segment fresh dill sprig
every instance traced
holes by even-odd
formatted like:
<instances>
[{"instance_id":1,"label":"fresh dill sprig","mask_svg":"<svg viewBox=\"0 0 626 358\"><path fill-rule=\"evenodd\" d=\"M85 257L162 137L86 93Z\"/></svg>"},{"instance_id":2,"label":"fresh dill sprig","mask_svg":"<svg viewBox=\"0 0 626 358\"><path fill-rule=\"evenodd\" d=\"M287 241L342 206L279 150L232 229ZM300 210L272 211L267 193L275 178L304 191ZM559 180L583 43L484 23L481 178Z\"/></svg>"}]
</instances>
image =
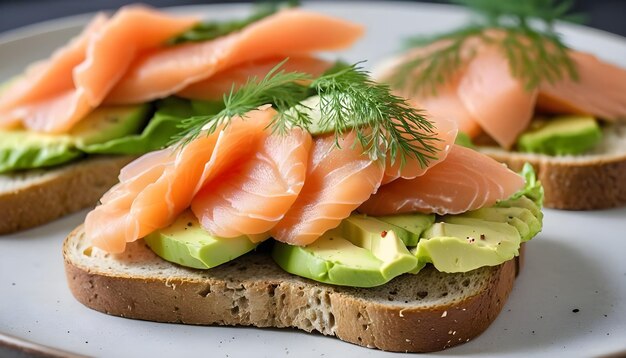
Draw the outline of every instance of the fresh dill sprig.
<instances>
[{"instance_id":1,"label":"fresh dill sprig","mask_svg":"<svg viewBox=\"0 0 626 358\"><path fill-rule=\"evenodd\" d=\"M453 0L453 2L467 6L479 15L477 20L463 27L434 36L413 38L406 42L411 47L425 47L424 51L415 55L398 66L388 80L394 88L400 88L411 93L436 94L438 86L447 82L456 74L462 65L473 58L479 45L492 44L499 46L507 58L513 75L523 81L526 90L532 90L544 81L551 83L566 78L577 79L576 68L568 52L568 48L554 28L555 21L580 21L581 16L569 14L572 4L571 0L536 0L514 1L490 0Z\"/></svg>"},{"instance_id":2,"label":"fresh dill sprig","mask_svg":"<svg viewBox=\"0 0 626 358\"><path fill-rule=\"evenodd\" d=\"M288 60L285 59L271 70L260 81L255 77L248 79L247 83L237 90L233 84L229 94L225 94L223 98L224 104L224 109L214 115L196 116L184 119L179 125L181 131L175 136L170 144L185 145L192 141L204 132L210 134L223 127L227 126L231 119L237 117L245 117L246 113L266 104L274 104L279 114L283 114L307 97L308 93L307 88L299 84L304 81L310 81L310 75L299 72L286 72L279 68ZM291 125L306 128L309 123L307 117L299 113L295 114L290 113L280 117L285 119L279 121L275 120L274 128L282 132Z\"/></svg>"},{"instance_id":3,"label":"fresh dill sprig","mask_svg":"<svg viewBox=\"0 0 626 358\"><path fill-rule=\"evenodd\" d=\"M233 89L229 95L224 96L225 109L215 115L191 117L182 121L180 125L181 132L173 141L178 145L185 145L202 134L208 135L227 126L231 119L239 116L245 118L246 113L266 104L272 104L278 112L270 124L272 131L284 134L289 130L296 127L307 129L311 126L312 120L311 111L318 111L321 115L319 126L330 130L335 135L337 147L341 136L348 131L355 131L357 143L363 147L364 152L373 160L389 158L393 164L398 158L403 165L409 157L415 159L423 166L428 165L429 161L436 158L437 149L434 143L439 140L434 133L434 127L422 114L407 103L403 98L393 95L389 87L372 81L366 71L357 64L335 68L315 79L305 74L297 72L285 72L279 69L285 61L274 67L260 82L254 77L238 90ZM300 103L312 94L317 94L320 98L318 108L309 108Z\"/></svg>"},{"instance_id":4,"label":"fresh dill sprig","mask_svg":"<svg viewBox=\"0 0 626 358\"><path fill-rule=\"evenodd\" d=\"M366 71L357 63L337 72L320 77L310 84L320 96L321 128L334 128L336 142L349 129L355 130L357 140L372 160L390 157L392 164L399 157L403 165L408 158L414 158L423 166L427 166L428 162L436 157L437 151L433 144L437 139L433 134L433 125L417 110L413 108L402 98L392 94L389 86L373 82Z\"/></svg>"},{"instance_id":5,"label":"fresh dill sprig","mask_svg":"<svg viewBox=\"0 0 626 358\"><path fill-rule=\"evenodd\" d=\"M238 31L251 24L276 13L280 10L286 8L299 6L299 0L290 0L286 1L266 1L257 5L255 11L251 15L246 18L238 20L216 21L203 22L196 25L192 28L170 39L167 44L173 45L188 42L192 42L207 41Z\"/></svg>"}]
</instances>

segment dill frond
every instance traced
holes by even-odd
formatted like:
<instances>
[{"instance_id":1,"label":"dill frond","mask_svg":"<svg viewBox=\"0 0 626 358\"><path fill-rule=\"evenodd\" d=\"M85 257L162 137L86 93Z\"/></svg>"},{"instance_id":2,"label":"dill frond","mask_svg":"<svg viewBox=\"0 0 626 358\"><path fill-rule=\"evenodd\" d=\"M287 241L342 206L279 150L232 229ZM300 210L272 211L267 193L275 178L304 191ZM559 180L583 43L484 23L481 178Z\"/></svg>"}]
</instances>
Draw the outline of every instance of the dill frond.
<instances>
[{"instance_id":1,"label":"dill frond","mask_svg":"<svg viewBox=\"0 0 626 358\"><path fill-rule=\"evenodd\" d=\"M245 117L246 113L265 104L272 104L278 112L269 125L273 131L283 135L296 126L307 130L312 123L311 110L315 110L321 113L319 127L328 128L335 135L337 147L341 137L349 130L355 132L358 143L363 147L364 152L374 161L389 158L392 163L398 158L403 164L410 158L416 159L422 166L427 166L430 160L436 159L437 148L433 143L439 140L435 135L433 125L404 99L393 94L388 86L373 82L366 71L357 64L337 66L316 79L300 72L285 72L279 69L286 60L272 69L261 81L252 78L238 90L233 89L224 99L224 110L212 116L197 116L183 120L180 125L181 132L173 141L182 147L202 134L208 135L226 127L234 117ZM317 109L307 107L300 103L311 94L317 94L320 98Z\"/></svg>"},{"instance_id":2,"label":"dill frond","mask_svg":"<svg viewBox=\"0 0 626 358\"><path fill-rule=\"evenodd\" d=\"M551 83L567 78L577 79L576 68L568 52L568 48L554 28L555 21L579 21L582 16L569 14L572 4L571 0L536 0L514 1L490 0L454 0L453 2L466 6L479 15L478 20L460 28L437 35L410 39L407 44L412 47L424 47L439 43L443 44L435 49L413 57L398 66L387 80L395 88L401 89L410 94L435 95L438 87L452 78L464 63L471 60L476 55L476 48L480 42L499 46L508 59L513 76L522 80L527 90L532 90L544 81Z\"/></svg>"}]
</instances>

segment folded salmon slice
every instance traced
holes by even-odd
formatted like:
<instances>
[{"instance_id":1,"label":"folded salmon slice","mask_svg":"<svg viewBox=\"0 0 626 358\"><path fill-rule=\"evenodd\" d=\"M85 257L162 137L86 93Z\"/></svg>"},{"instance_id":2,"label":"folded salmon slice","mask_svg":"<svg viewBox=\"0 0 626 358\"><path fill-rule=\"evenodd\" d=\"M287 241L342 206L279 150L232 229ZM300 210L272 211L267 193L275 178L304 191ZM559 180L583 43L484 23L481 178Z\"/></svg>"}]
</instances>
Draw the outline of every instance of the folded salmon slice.
<instances>
[{"instance_id":1,"label":"folded salmon slice","mask_svg":"<svg viewBox=\"0 0 626 358\"><path fill-rule=\"evenodd\" d=\"M407 179L411 179L424 174L427 170L445 159L448 153L455 141L458 131L456 122L447 119L443 117L437 117L431 116L428 118L434 125L433 134L425 133L425 134L434 136L437 140L428 143L433 145L436 151L430 154L436 159L430 159L424 167L415 157L408 157L403 164L399 155L392 163L390 155L386 160L385 173L381 184L386 184L400 178ZM416 128L414 132L424 132ZM415 146L422 147L419 143L415 143Z\"/></svg>"},{"instance_id":2,"label":"folded salmon slice","mask_svg":"<svg viewBox=\"0 0 626 358\"><path fill-rule=\"evenodd\" d=\"M626 70L602 61L590 54L571 50L570 54L578 73L578 80L567 77L551 83L547 81L542 82L537 89L526 90L523 81L513 76L510 70L510 63L501 49L495 46L470 40L467 47L475 46L475 55L470 59L464 57L472 51L461 54L463 64L454 77L438 86L436 95L420 93L416 94L409 88L395 88L399 93L408 97L415 106L424 109L432 115L445 117L455 120L459 125L459 130L473 137L484 131L502 147L510 149L520 134L528 128L535 109L558 114L586 114L607 120L626 119ZM391 61L385 66L383 78L388 77L392 70L412 59L445 45L444 40L425 47L414 49ZM497 39L505 35L495 30L491 30L487 33ZM414 75L423 69L417 68Z\"/></svg>"},{"instance_id":3,"label":"folded salmon slice","mask_svg":"<svg viewBox=\"0 0 626 358\"><path fill-rule=\"evenodd\" d=\"M480 127L459 96L458 89L460 80L462 79L467 66L462 66L447 82L437 85L435 92L419 87L415 88L409 79L404 87L397 87L393 88L396 94L408 99L413 106L424 111L432 118L448 119L456 122L459 131L473 137L481 133ZM390 81L395 71L404 64L420 57L425 56L449 43L445 41L440 41L424 47L413 48L397 58L392 59L380 66L376 77L385 82ZM471 52L463 51L461 60L465 63L469 61ZM424 66L418 66L409 76L419 76L420 72L424 70ZM480 45L474 40L470 40L468 46Z\"/></svg>"},{"instance_id":4,"label":"folded salmon slice","mask_svg":"<svg viewBox=\"0 0 626 358\"><path fill-rule=\"evenodd\" d=\"M252 154L260 136L266 136L266 128L275 111L267 109L249 112L246 119L236 118L224 129L207 136L201 136L181 149L169 148L159 152L146 154L121 171L120 183L113 187L101 200L102 204L87 215L85 222L86 235L95 246L112 253L124 252L126 242L132 242L156 230L172 223L179 214L190 206L193 198L206 184L218 179L232 168L238 166Z\"/></svg>"},{"instance_id":5,"label":"folded salmon slice","mask_svg":"<svg viewBox=\"0 0 626 358\"><path fill-rule=\"evenodd\" d=\"M508 149L514 144L517 138L529 125L532 118L537 96L537 89L527 90L522 80L515 77L511 74L508 60L499 48L489 47L479 52L466 69L459 83L458 92L459 97L467 110L484 131L488 134L501 146Z\"/></svg>"},{"instance_id":6,"label":"folded salmon slice","mask_svg":"<svg viewBox=\"0 0 626 358\"><path fill-rule=\"evenodd\" d=\"M434 166L423 175L409 180L399 179L381 187L377 193L359 207L358 211L371 215L388 215L414 212L442 214L457 214L483 207L494 205L497 201L508 198L524 186L524 179L501 164L483 154L455 144L445 160Z\"/></svg>"},{"instance_id":7,"label":"folded salmon slice","mask_svg":"<svg viewBox=\"0 0 626 358\"><path fill-rule=\"evenodd\" d=\"M202 100L213 100L222 99L223 95L230 93L231 89L237 89L246 83L251 79L255 78L259 81L264 78L267 73L286 58L270 58L268 59L256 60L247 62L224 70L205 80L194 83L177 93L178 96L186 98ZM280 69L286 72L300 72L308 74L314 77L320 76L334 64L324 60L308 56L298 56L296 57L290 57Z\"/></svg>"},{"instance_id":8,"label":"folded salmon slice","mask_svg":"<svg viewBox=\"0 0 626 358\"><path fill-rule=\"evenodd\" d=\"M286 135L273 134L261 139L256 145L250 157L229 170L226 174L206 185L194 198L191 204L192 210L202 226L210 232L221 237L235 237L243 235L253 235L266 233L280 221L299 195L305 180L308 158L312 142L310 134L300 129L295 129ZM220 155L217 149L215 155Z\"/></svg>"},{"instance_id":9,"label":"folded salmon slice","mask_svg":"<svg viewBox=\"0 0 626 358\"><path fill-rule=\"evenodd\" d=\"M0 107L0 126L5 127L17 125L21 121L25 127L35 131L58 133L66 132L93 109L99 105L113 86L124 74L135 57L145 50L161 46L169 38L196 24L199 20L194 17L173 17L143 6L130 6L120 9L109 21L102 15L98 15L80 36L65 47L59 50L47 61L36 65L24 78L7 89L7 93L14 93L7 99L3 98Z\"/></svg>"},{"instance_id":10,"label":"folded salmon slice","mask_svg":"<svg viewBox=\"0 0 626 358\"><path fill-rule=\"evenodd\" d=\"M89 43L87 50L87 59L74 69L74 81L77 88L83 90L90 103L95 107L101 103L103 99L124 74L136 57L144 51L155 48L162 47L167 40L197 24L200 19L194 16L176 17L144 6L132 5L120 9Z\"/></svg>"},{"instance_id":11,"label":"folded salmon slice","mask_svg":"<svg viewBox=\"0 0 626 358\"><path fill-rule=\"evenodd\" d=\"M578 73L578 80L567 78L554 83L542 83L539 89L539 96L537 105L540 109L561 114L587 114L607 120L626 119L626 70L600 60L591 54L575 51L570 52Z\"/></svg>"},{"instance_id":12,"label":"folded salmon slice","mask_svg":"<svg viewBox=\"0 0 626 358\"><path fill-rule=\"evenodd\" d=\"M293 205L284 216L270 232L276 240L296 245L306 245L312 243L327 231L338 226L341 221L347 217L376 191L380 185L384 171L384 165L379 161L371 161L368 156L363 154L363 149L358 145L353 145L355 138L354 133L348 133L340 142L341 148L335 148L335 137L331 135L315 138L309 161L306 180L300 194Z\"/></svg>"},{"instance_id":13,"label":"folded salmon slice","mask_svg":"<svg viewBox=\"0 0 626 358\"><path fill-rule=\"evenodd\" d=\"M433 118L446 118L454 121L457 125L459 131L464 133L471 137L474 137L481 133L481 128L478 122L465 106L458 93L459 78L448 83L442 85L438 87L436 94L431 95L411 96L410 102L417 108L421 108Z\"/></svg>"},{"instance_id":14,"label":"folded salmon slice","mask_svg":"<svg viewBox=\"0 0 626 358\"><path fill-rule=\"evenodd\" d=\"M106 102L122 104L144 102L176 93L192 84L206 79L227 68L257 59L283 57L302 55L316 51L345 49L363 34L363 30L361 26L335 18L298 9L288 9L254 23L235 33L211 41L184 44L155 50L142 56L135 61L128 72L107 97Z\"/></svg>"},{"instance_id":15,"label":"folded salmon slice","mask_svg":"<svg viewBox=\"0 0 626 358\"><path fill-rule=\"evenodd\" d=\"M85 60L87 46L90 38L104 26L108 18L103 14L98 14L86 27L83 32L63 47L55 51L49 59L41 61L29 66L23 75L10 85L0 96L0 128L8 128L17 125L24 119L29 119L37 125L45 125L48 119L45 114L49 111L55 112L59 110L52 101L58 100L61 115L69 108L69 112L83 112L80 104L87 103L76 94L72 76L73 71L76 66ZM74 117L76 113L66 113L65 116ZM39 104L45 109L39 112Z\"/></svg>"},{"instance_id":16,"label":"folded salmon slice","mask_svg":"<svg viewBox=\"0 0 626 358\"><path fill-rule=\"evenodd\" d=\"M72 74L75 67L85 60L88 41L90 37L104 26L107 20L107 16L103 14L97 14L79 35L73 39L66 45L55 51L48 60L44 60L33 64L26 69L25 73L4 92L0 97L0 112L26 104L46 99L59 93L73 88Z\"/></svg>"}]
</instances>

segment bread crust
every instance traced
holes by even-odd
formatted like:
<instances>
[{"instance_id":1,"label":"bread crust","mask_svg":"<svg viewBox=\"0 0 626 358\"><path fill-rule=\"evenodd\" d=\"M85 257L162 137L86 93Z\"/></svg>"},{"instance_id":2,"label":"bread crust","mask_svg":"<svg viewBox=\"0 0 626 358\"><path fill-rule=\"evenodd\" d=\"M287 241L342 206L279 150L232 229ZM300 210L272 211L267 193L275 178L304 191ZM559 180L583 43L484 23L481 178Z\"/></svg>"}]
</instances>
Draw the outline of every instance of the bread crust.
<instances>
[{"instance_id":1,"label":"bread crust","mask_svg":"<svg viewBox=\"0 0 626 358\"><path fill-rule=\"evenodd\" d=\"M96 204L102 195L118 181L118 176L121 168L131 161L134 157L124 156L98 157L83 160L53 169L13 174L0 175L0 179L9 186L0 190L0 235L38 226L68 214Z\"/></svg>"},{"instance_id":2,"label":"bread crust","mask_svg":"<svg viewBox=\"0 0 626 358\"><path fill-rule=\"evenodd\" d=\"M80 226L65 240L63 250L66 274L70 290L77 300L89 308L116 316L152 321L201 325L237 325L280 328L291 327L310 332L315 330L361 346L399 352L428 352L437 351L469 341L484 331L500 312L511 290L520 265L516 258L496 267L484 268L487 278L477 293L456 301L431 306L407 305L405 301L394 301L388 284L374 289L384 292L383 299L375 300L365 294L366 290L328 285L290 275L278 269L267 255L252 253L224 265L232 265L231 274L218 273L219 269L201 271L181 268L162 260L164 270L171 266L190 274L181 276L151 271L149 276L132 275L103 269L77 259L76 241L84 239ZM404 287L406 282L424 279L421 273L417 275L404 275L394 280L400 280L395 287ZM246 267L252 267L255 273L243 273ZM444 274L446 279L458 274ZM133 265L140 267L136 260ZM103 262L103 267L111 266Z\"/></svg>"},{"instance_id":3,"label":"bread crust","mask_svg":"<svg viewBox=\"0 0 626 358\"><path fill-rule=\"evenodd\" d=\"M571 210L591 210L611 208L626 205L626 155L584 160L574 160L570 161L558 160L552 160L547 156L530 155L502 151L480 150L484 153L500 162L505 163L511 170L520 171L526 161L532 164L544 188L545 194L544 206L549 208Z\"/></svg>"}]
</instances>

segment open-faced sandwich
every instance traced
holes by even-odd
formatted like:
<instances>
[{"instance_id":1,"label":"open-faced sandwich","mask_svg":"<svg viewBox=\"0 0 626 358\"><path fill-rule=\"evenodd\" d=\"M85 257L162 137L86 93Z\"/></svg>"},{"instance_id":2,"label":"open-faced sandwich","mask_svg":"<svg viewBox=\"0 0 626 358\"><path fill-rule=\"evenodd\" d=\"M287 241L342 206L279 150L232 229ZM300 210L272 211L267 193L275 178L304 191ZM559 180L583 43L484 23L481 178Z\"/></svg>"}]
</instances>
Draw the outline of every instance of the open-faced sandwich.
<instances>
[{"instance_id":1,"label":"open-faced sandwich","mask_svg":"<svg viewBox=\"0 0 626 358\"><path fill-rule=\"evenodd\" d=\"M533 163L545 188L547 208L588 210L626 205L626 70L601 60L591 54L568 48L554 28L556 20L568 18L568 2L542 1L527 2L458 0L477 11L478 19L468 25L446 33L420 37L411 42L409 50L381 67L377 78L390 84L398 94L410 99L413 104L435 115L455 120L468 143L473 142L476 148L518 171L525 162Z\"/></svg>"},{"instance_id":2,"label":"open-faced sandwich","mask_svg":"<svg viewBox=\"0 0 626 358\"><path fill-rule=\"evenodd\" d=\"M68 284L75 297L86 306L112 315L153 321L209 325L249 325L261 327L294 327L308 332L317 331L358 345L392 351L417 352L441 350L470 340L485 330L498 314L512 288L521 263L522 244L541 231L543 191L529 165L520 176L486 155L455 144L456 124L439 118L431 121L384 85L375 83L357 66L337 65L319 77L273 68L263 79L248 82L225 98L222 111L214 115L188 117L175 145L146 154L123 168L118 183L101 198L101 202L65 240L63 250Z\"/></svg>"},{"instance_id":3,"label":"open-faced sandwich","mask_svg":"<svg viewBox=\"0 0 626 358\"><path fill-rule=\"evenodd\" d=\"M179 130L180 120L192 116L216 114L222 107L221 96L230 91L233 83L243 84L251 75L263 75L289 55L288 69L319 75L333 64L312 56L312 52L341 49L349 46L364 32L361 26L338 19L298 9L264 8L246 20L202 23L195 17L175 16L142 6L128 6L110 16L98 14L75 39L53 53L49 59L31 65L24 73L7 82L0 93L0 234L38 225L73 211L94 205L99 197L115 183L120 169L136 156L164 147Z\"/></svg>"}]
</instances>

